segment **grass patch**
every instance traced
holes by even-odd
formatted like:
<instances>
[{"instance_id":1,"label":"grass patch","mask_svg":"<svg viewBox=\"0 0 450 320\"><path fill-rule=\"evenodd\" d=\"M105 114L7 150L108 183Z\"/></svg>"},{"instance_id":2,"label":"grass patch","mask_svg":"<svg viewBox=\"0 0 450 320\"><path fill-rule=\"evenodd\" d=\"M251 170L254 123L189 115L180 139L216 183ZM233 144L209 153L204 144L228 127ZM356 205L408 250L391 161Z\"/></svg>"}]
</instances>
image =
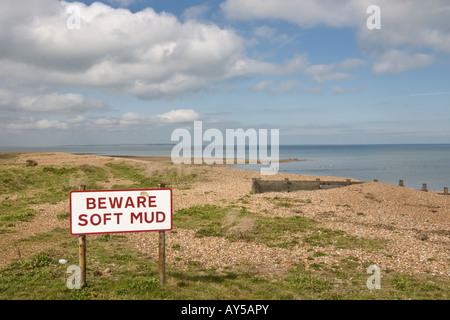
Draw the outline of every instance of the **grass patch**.
<instances>
[{"instance_id":1,"label":"grass patch","mask_svg":"<svg viewBox=\"0 0 450 320\"><path fill-rule=\"evenodd\" d=\"M321 228L315 220L299 216L285 218L277 217L273 218L260 216L247 210L243 206L240 210L237 206L222 207L214 205L202 205L179 210L174 214L174 224L178 227L196 230L196 236L221 236L233 241L241 240L258 242L272 247L291 248L302 241L311 245L320 247L333 246L338 248L359 249L370 251L381 249L385 247L388 241L375 239L358 238L343 231Z\"/></svg>"},{"instance_id":2,"label":"grass patch","mask_svg":"<svg viewBox=\"0 0 450 320\"><path fill-rule=\"evenodd\" d=\"M115 235L102 240L98 237L94 239L89 239L88 246L87 277L87 287L80 290L71 290L66 287L68 265L77 263L77 243L76 238L69 239L64 246L35 254L26 260L14 263L0 271L0 299L7 300L27 299L36 300L129 300L141 299L143 300L168 299L178 300L193 299L266 299L298 298L289 288L285 288L281 283L272 282L245 272L235 272L230 270L218 272L214 269L205 269L193 261L185 271L169 265L166 266L166 286L159 286L157 262L149 261L148 257L135 251L126 244L127 238ZM63 257L70 262L65 265L59 265L58 260Z\"/></svg>"},{"instance_id":3,"label":"grass patch","mask_svg":"<svg viewBox=\"0 0 450 320\"><path fill-rule=\"evenodd\" d=\"M307 235L303 237L303 241L311 245L320 247L333 246L337 248L346 249L362 249L366 251L372 251L381 249L385 247L387 243L387 240L375 239L359 238L340 230L333 230L326 228L317 228L311 232Z\"/></svg>"},{"instance_id":4,"label":"grass patch","mask_svg":"<svg viewBox=\"0 0 450 320\"><path fill-rule=\"evenodd\" d=\"M16 159L18 155L17 153L13 153L5 152L7 153L0 152L0 161L6 161Z\"/></svg>"},{"instance_id":5,"label":"grass patch","mask_svg":"<svg viewBox=\"0 0 450 320\"><path fill-rule=\"evenodd\" d=\"M295 233L300 232L304 232L316 224L314 220L297 216L289 218L274 218L262 217L244 208L239 208L234 206L222 207L214 205L202 205L179 210L174 214L174 223L179 228L196 229L196 236L222 236L231 241L243 240L246 241L253 241L271 246L286 248L292 247L298 243L298 239Z\"/></svg>"},{"instance_id":6,"label":"grass patch","mask_svg":"<svg viewBox=\"0 0 450 320\"><path fill-rule=\"evenodd\" d=\"M29 221L36 212L29 208L29 204L42 204L47 203L54 204L68 198L70 191L78 189L78 185L85 184L88 191L102 189L101 183L108 181L108 174L104 168L87 164L77 165L62 165L28 166L24 164L0 163L0 233L4 233L8 228L12 227L18 222ZM169 186L185 184L195 178L195 174L172 168L161 171L153 171L149 177L144 174L144 169L123 163L108 163L107 165L116 178L133 181L129 184L114 187L121 188L142 188L155 187L160 183L165 183ZM3 158L10 158L14 155L4 154ZM63 215L57 219L63 219L67 216Z\"/></svg>"},{"instance_id":7,"label":"grass patch","mask_svg":"<svg viewBox=\"0 0 450 320\"><path fill-rule=\"evenodd\" d=\"M28 207L31 204L40 204L49 203L53 204L63 200L67 199L70 191L76 190L81 181L86 184L88 189L97 189L101 188L98 184L106 179L107 175L103 168L91 166L29 166L22 164L0 164L0 229L11 227L17 222L28 221L36 212Z\"/></svg>"},{"instance_id":8,"label":"grass patch","mask_svg":"<svg viewBox=\"0 0 450 320\"><path fill-rule=\"evenodd\" d=\"M149 260L146 255L141 254L127 245L127 238L119 235L111 235L107 237L91 237L88 242L87 287L80 290L69 290L66 285L68 275L67 270L69 265L77 264L78 247L76 237L69 237L58 247L37 253L25 260L15 262L0 271L0 300L156 300L160 299L181 300L211 300L242 299L249 300L352 299L378 299L382 300L405 299L448 299L448 280L439 277L423 276L413 276L392 272L382 273L381 290L370 290L365 286L369 275L365 271L367 264L362 265L356 257L348 257L331 266L320 263L313 264L308 268L301 262L285 276L274 280L268 280L256 274L228 269L220 271L213 268L205 269L197 261L191 261L187 268L181 269L171 265L166 265L166 286L160 286L158 280L158 267L157 262ZM62 257L70 262L64 266L57 262Z\"/></svg>"},{"instance_id":9,"label":"grass patch","mask_svg":"<svg viewBox=\"0 0 450 320\"><path fill-rule=\"evenodd\" d=\"M16 242L17 244L26 243L33 243L33 244L46 242L49 243L57 243L63 241L67 239L67 235L70 233L68 228L56 228L52 230L47 232L38 233L27 238L21 239Z\"/></svg>"},{"instance_id":10,"label":"grass patch","mask_svg":"<svg viewBox=\"0 0 450 320\"><path fill-rule=\"evenodd\" d=\"M287 285L304 299L349 300L407 300L411 299L418 300L447 300L449 296L448 286L450 282L441 277L425 275L420 275L412 276L395 272L381 272L381 289L368 290L367 285L367 281L370 275L365 272L370 263L362 264L357 257L350 256L343 259L338 263L327 265L323 263L313 263L307 269L303 263L299 263L296 268L292 270L285 280Z\"/></svg>"},{"instance_id":11,"label":"grass patch","mask_svg":"<svg viewBox=\"0 0 450 320\"><path fill-rule=\"evenodd\" d=\"M49 232L33 236L23 241L58 243L53 248L39 252L25 259L21 259L0 270L0 300L158 300L163 299L178 300L201 299L234 300L290 300L313 299L449 299L448 280L438 276L411 276L394 272L381 272L381 290L370 290L365 286L369 276L366 272L369 263L362 264L357 257L349 256L332 265L316 262L308 267L301 262L287 274L275 279L269 280L258 274L225 268L224 270L206 269L197 261L188 261L187 268L182 269L167 263L166 268L166 286L160 286L158 280L158 262L149 260L147 255L139 253L129 244L127 236L110 234L89 237L87 244L87 287L80 290L68 289L66 283L68 276L67 267L78 263L78 244L77 237L70 236L66 229L56 229ZM215 216L220 213L204 209L203 214ZM62 258L68 260L68 264L62 265L57 261ZM180 244L173 244L173 249L179 249ZM250 213L237 211L243 215Z\"/></svg>"},{"instance_id":12,"label":"grass patch","mask_svg":"<svg viewBox=\"0 0 450 320\"><path fill-rule=\"evenodd\" d=\"M132 182L126 184L116 185L112 188L120 189L127 188L154 188L158 186L158 184L165 184L166 186L171 188L176 187L183 189L189 189L188 183L194 180L197 176L197 174L192 172L186 171L182 168L169 168L162 170L155 170L146 174L144 169L139 167L122 162L120 163L107 163L106 166L110 168L115 177Z\"/></svg>"}]
</instances>

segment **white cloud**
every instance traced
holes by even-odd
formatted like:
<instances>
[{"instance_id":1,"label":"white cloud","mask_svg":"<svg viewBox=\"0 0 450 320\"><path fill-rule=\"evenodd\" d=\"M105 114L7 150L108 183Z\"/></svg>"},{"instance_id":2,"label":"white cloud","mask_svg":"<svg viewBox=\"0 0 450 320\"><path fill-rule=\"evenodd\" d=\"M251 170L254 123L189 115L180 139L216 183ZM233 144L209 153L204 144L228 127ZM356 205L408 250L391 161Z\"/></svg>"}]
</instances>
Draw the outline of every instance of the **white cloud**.
<instances>
[{"instance_id":1,"label":"white cloud","mask_svg":"<svg viewBox=\"0 0 450 320\"><path fill-rule=\"evenodd\" d=\"M6 125L6 130L12 132L35 130L41 131L54 129L59 130L66 130L70 128L69 124L64 121L44 119L38 120L32 119L21 119L21 122L13 122Z\"/></svg>"},{"instance_id":2,"label":"white cloud","mask_svg":"<svg viewBox=\"0 0 450 320\"><path fill-rule=\"evenodd\" d=\"M204 5L197 5L199 6L195 6L185 9L182 15L182 18L187 21L188 20L192 20L199 19L209 10L208 6Z\"/></svg>"},{"instance_id":3,"label":"white cloud","mask_svg":"<svg viewBox=\"0 0 450 320\"><path fill-rule=\"evenodd\" d=\"M14 110L20 112L45 113L77 113L91 111L103 111L108 109L107 105L102 100L95 98L89 98L79 94L67 93L63 94L53 93L46 93L24 94L16 92L12 90L0 89L0 106L7 110Z\"/></svg>"},{"instance_id":4,"label":"white cloud","mask_svg":"<svg viewBox=\"0 0 450 320\"><path fill-rule=\"evenodd\" d=\"M268 39L273 39L275 36L277 32L277 29L275 28L264 25L263 26L257 27L254 30L254 34L258 37Z\"/></svg>"},{"instance_id":5,"label":"white cloud","mask_svg":"<svg viewBox=\"0 0 450 320\"><path fill-rule=\"evenodd\" d=\"M374 65L374 72L380 74L388 73L395 74L403 72L408 70L421 68L429 65L434 62L434 56L427 54L421 54L417 53L413 54L407 52L396 50L391 50L382 55L378 61Z\"/></svg>"},{"instance_id":6,"label":"white cloud","mask_svg":"<svg viewBox=\"0 0 450 320\"><path fill-rule=\"evenodd\" d=\"M38 81L49 86L90 86L121 93L133 94L142 98L176 97L198 90L203 90L211 84L228 79L230 72L240 60L246 59L241 37L231 30L221 28L214 24L206 24L192 20L182 23L173 15L166 13L156 13L151 7L135 13L122 9L115 9L98 2L87 6L81 3L70 3L47 0L22 0L21 10L12 10L16 5L7 0L0 2L0 10L2 17L7 15L5 23L1 23L0 38L1 47L0 60L0 76L34 82ZM81 29L72 31L66 27L66 20L71 16L64 11L69 4L80 6L81 12ZM44 3L47 10L41 10Z\"/></svg>"},{"instance_id":7,"label":"white cloud","mask_svg":"<svg viewBox=\"0 0 450 320\"><path fill-rule=\"evenodd\" d=\"M51 88L79 86L99 89L117 94L131 95L144 99L175 99L195 92L211 90L217 83L251 75L272 75L283 76L304 73L311 75L315 81L320 82L350 78L350 74L341 70L351 69L347 66L334 66L335 71L314 73L305 53L300 54L279 64L248 58L245 52L244 39L231 29L221 28L215 24L192 20L181 22L173 15L166 13L157 13L151 7L135 13L125 9L116 9L99 2L89 5L52 0L23 0L20 11L12 0L0 1L1 28L0 33L0 77L7 79L18 79L32 87L38 84ZM21 93L22 99L17 105L17 109L40 112L61 112L103 108L102 102L71 94L48 93L44 96L33 96L28 93ZM79 6L81 14L81 30L67 29L66 22L70 15L66 10L68 5ZM261 26L254 31L261 37L276 37L276 29ZM185 12L186 16L204 13L207 7L199 6ZM280 91L289 91L292 84L287 83L280 87ZM4 103L9 97L0 92L0 103ZM348 60L348 64L359 64L360 59ZM284 2L288 4L298 6L297 2ZM278 10L285 9L282 4Z\"/></svg>"},{"instance_id":8,"label":"white cloud","mask_svg":"<svg viewBox=\"0 0 450 320\"><path fill-rule=\"evenodd\" d=\"M448 0L431 0L427 1L417 0L398 1L384 0L379 0L375 3L371 0L350 0L346 1L336 0L315 1L311 0L298 1L294 0L226 0L221 6L224 13L228 18L245 20L280 19L291 22L302 28L310 28L319 26L338 27L351 27L357 29L357 39L364 52L374 60L374 71L378 73L397 73L427 66L434 62L431 56L436 53L450 53L450 25ZM381 10L381 30L369 30L365 24L370 15L366 12L367 6L377 4ZM403 51L407 61L396 68L388 61L393 58L397 49ZM340 78L336 74L333 78Z\"/></svg>"},{"instance_id":9,"label":"white cloud","mask_svg":"<svg viewBox=\"0 0 450 320\"><path fill-rule=\"evenodd\" d=\"M325 65L313 65L306 68L305 73L311 76L314 81L320 83L330 81L342 80L349 79L353 78L353 75L348 73L349 72L344 72L361 66L365 66L366 62L360 59L350 58L352 59L346 59L337 63Z\"/></svg>"},{"instance_id":10,"label":"white cloud","mask_svg":"<svg viewBox=\"0 0 450 320\"><path fill-rule=\"evenodd\" d=\"M333 94L338 94L336 95L344 94L357 93L361 91L361 88L345 88L338 86L334 86L332 89Z\"/></svg>"},{"instance_id":11,"label":"white cloud","mask_svg":"<svg viewBox=\"0 0 450 320\"><path fill-rule=\"evenodd\" d=\"M160 114L140 114L133 112L128 112L118 117L103 117L95 119L88 119L82 115L68 116L65 120L59 119L37 119L33 116L22 116L14 121L4 125L5 130L11 132L37 130L41 131L46 130L61 130L66 131L72 129L94 130L99 133L104 130L111 131L122 131L131 129L135 130L140 128L153 127L159 125L174 125L179 123L192 122L201 118L201 115L192 109L174 109L168 112Z\"/></svg>"},{"instance_id":12,"label":"white cloud","mask_svg":"<svg viewBox=\"0 0 450 320\"><path fill-rule=\"evenodd\" d=\"M68 124L64 122L62 122L55 120L50 120L44 119L36 122L36 128L39 129L43 130L50 129L55 129L64 130L68 129Z\"/></svg>"},{"instance_id":13,"label":"white cloud","mask_svg":"<svg viewBox=\"0 0 450 320\"><path fill-rule=\"evenodd\" d=\"M302 91L308 93L312 94L316 94L317 95L322 94L323 90L321 87L310 87L305 89Z\"/></svg>"},{"instance_id":14,"label":"white cloud","mask_svg":"<svg viewBox=\"0 0 450 320\"><path fill-rule=\"evenodd\" d=\"M136 2L136 0L108 0L106 1L114 5L118 5L122 7L127 7Z\"/></svg>"},{"instance_id":15,"label":"white cloud","mask_svg":"<svg viewBox=\"0 0 450 320\"><path fill-rule=\"evenodd\" d=\"M84 116L78 115L77 116L69 118L66 121L67 123L72 125L75 124L79 124L84 122L86 118Z\"/></svg>"},{"instance_id":16,"label":"white cloud","mask_svg":"<svg viewBox=\"0 0 450 320\"><path fill-rule=\"evenodd\" d=\"M1 17L6 19L0 30L0 78L17 79L32 86L38 83L50 87L60 87L79 86L95 88L110 92L132 95L143 99L176 98L195 92L209 90L218 83L249 75L292 75L303 71L309 64L305 54L300 54L280 64L247 58L243 39L233 30L220 27L214 24L191 20L182 23L173 15L166 13L157 13L151 7L135 13L125 9L115 9L98 1L90 5L52 0L23 0L21 10L15 10L12 0L0 1ZM81 16L81 27L78 31L67 28L66 23L71 14L65 11L68 5L79 5ZM267 36L276 31L265 28L258 31L261 36ZM43 109L42 104L35 102L27 108ZM199 14L206 8L190 8ZM72 99L55 95L54 99Z\"/></svg>"},{"instance_id":17,"label":"white cloud","mask_svg":"<svg viewBox=\"0 0 450 320\"><path fill-rule=\"evenodd\" d=\"M74 94L70 93L66 94L60 94L52 93L50 94L35 96L25 96L19 99L17 107L22 110L26 111L58 113L59 112L84 112L88 110L101 110L107 108L102 100L94 98L87 98L79 94Z\"/></svg>"},{"instance_id":18,"label":"white cloud","mask_svg":"<svg viewBox=\"0 0 450 320\"><path fill-rule=\"evenodd\" d=\"M336 27L355 25L355 16L356 10L359 6L357 1L326 1L304 0L300 1L294 0L228 0L221 4L221 8L227 17L237 19L259 19L274 18L283 19L297 24L302 27L313 27L319 25L326 25Z\"/></svg>"},{"instance_id":19,"label":"white cloud","mask_svg":"<svg viewBox=\"0 0 450 320\"><path fill-rule=\"evenodd\" d=\"M186 122L191 122L197 120L202 116L192 109L175 109L168 112L161 114L153 114L148 115L138 114L134 112L128 112L124 114L118 118L102 118L98 119L93 122L95 125L119 128L129 126L140 126L162 124L172 124Z\"/></svg>"},{"instance_id":20,"label":"white cloud","mask_svg":"<svg viewBox=\"0 0 450 320\"><path fill-rule=\"evenodd\" d=\"M293 79L286 81L280 83L276 85L271 81L264 80L259 82L252 87L253 90L258 91L277 94L290 92L300 85L300 84L297 80Z\"/></svg>"},{"instance_id":21,"label":"white cloud","mask_svg":"<svg viewBox=\"0 0 450 320\"><path fill-rule=\"evenodd\" d=\"M199 119L200 115L195 111L191 109L180 109L176 110L172 110L166 113L157 116L158 119L168 123L190 122L192 122Z\"/></svg>"},{"instance_id":22,"label":"white cloud","mask_svg":"<svg viewBox=\"0 0 450 320\"><path fill-rule=\"evenodd\" d=\"M273 82L271 81L264 80L259 82L252 87L253 90L260 91L265 91L269 89L273 84Z\"/></svg>"}]
</instances>

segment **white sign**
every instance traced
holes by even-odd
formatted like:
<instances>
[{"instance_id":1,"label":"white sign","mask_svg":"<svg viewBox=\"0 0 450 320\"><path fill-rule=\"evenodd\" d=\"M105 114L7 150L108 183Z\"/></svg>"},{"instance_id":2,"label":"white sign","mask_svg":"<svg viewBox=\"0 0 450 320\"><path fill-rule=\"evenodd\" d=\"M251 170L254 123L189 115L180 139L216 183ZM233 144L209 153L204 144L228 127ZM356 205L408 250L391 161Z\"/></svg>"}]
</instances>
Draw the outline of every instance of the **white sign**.
<instances>
[{"instance_id":1,"label":"white sign","mask_svg":"<svg viewBox=\"0 0 450 320\"><path fill-rule=\"evenodd\" d=\"M156 231L168 231L172 229L172 189L141 189L139 190L79 191L72 191L70 194L70 227L72 235L98 234L109 233Z\"/></svg>"}]
</instances>

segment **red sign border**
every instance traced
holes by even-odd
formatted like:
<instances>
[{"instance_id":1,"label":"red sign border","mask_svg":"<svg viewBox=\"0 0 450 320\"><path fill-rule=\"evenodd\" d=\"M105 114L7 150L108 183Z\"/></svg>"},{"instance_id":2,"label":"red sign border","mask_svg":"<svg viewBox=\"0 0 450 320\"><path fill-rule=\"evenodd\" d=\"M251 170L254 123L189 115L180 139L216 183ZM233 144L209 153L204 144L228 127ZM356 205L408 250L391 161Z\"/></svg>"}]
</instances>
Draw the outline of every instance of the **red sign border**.
<instances>
[{"instance_id":1,"label":"red sign border","mask_svg":"<svg viewBox=\"0 0 450 320\"><path fill-rule=\"evenodd\" d=\"M84 235L105 234L126 233L147 232L170 231L173 229L173 190L169 188L148 188L146 189L130 189L108 190L75 190L70 192L69 200L70 204L70 234L79 236ZM80 233L73 233L72 230L72 193L82 193L105 192L109 192L132 191L156 191L159 190L170 190L171 209L170 207L171 212L170 217L170 229L154 230L142 230L124 231L102 232Z\"/></svg>"}]
</instances>

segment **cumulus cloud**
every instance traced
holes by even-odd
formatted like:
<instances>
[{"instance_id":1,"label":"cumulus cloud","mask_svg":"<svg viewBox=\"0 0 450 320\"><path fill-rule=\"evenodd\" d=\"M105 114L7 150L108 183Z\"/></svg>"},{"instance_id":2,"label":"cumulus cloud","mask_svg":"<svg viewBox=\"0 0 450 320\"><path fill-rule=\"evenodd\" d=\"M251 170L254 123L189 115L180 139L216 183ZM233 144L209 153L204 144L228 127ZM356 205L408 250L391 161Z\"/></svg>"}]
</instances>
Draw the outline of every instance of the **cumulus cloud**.
<instances>
[{"instance_id":1,"label":"cumulus cloud","mask_svg":"<svg viewBox=\"0 0 450 320\"><path fill-rule=\"evenodd\" d=\"M123 7L127 7L136 2L136 0L107 0L107 2L113 5L117 5Z\"/></svg>"},{"instance_id":2,"label":"cumulus cloud","mask_svg":"<svg viewBox=\"0 0 450 320\"><path fill-rule=\"evenodd\" d=\"M274 39L276 34L277 34L277 29L275 28L264 25L262 26L261 26L254 28L254 34L258 37L265 39Z\"/></svg>"},{"instance_id":3,"label":"cumulus cloud","mask_svg":"<svg viewBox=\"0 0 450 320\"><path fill-rule=\"evenodd\" d=\"M244 41L235 31L212 24L190 19L184 22L179 21L177 17L167 13L158 13L150 8L134 13L126 9L117 9L96 1L90 5L52 0L22 0L20 8L13 0L5 0L0 3L0 77L7 79L20 79L21 83L36 84L57 88L77 86L95 88L109 92L131 95L143 99L178 98L192 93L210 90L217 83L251 75L291 75L301 73L311 66L305 54L299 54L279 64L250 58L246 55ZM81 101L81 96L50 94L44 97L25 97L17 108L39 111L46 111L72 109L82 105L95 109L101 107L98 101L88 100ZM316 73L311 69L307 72L318 82L349 78L349 74L345 72L327 73ZM71 30L66 23L74 13L67 10L70 5L79 8L81 22L80 29ZM254 30L259 37L275 37L276 29L263 26ZM206 7L201 6L185 11L185 17L193 17L205 12ZM296 2L285 1L278 9L284 11ZM241 1L244 7L254 2ZM0 94L0 102L8 98ZM268 1L257 10L263 10Z\"/></svg>"},{"instance_id":4,"label":"cumulus cloud","mask_svg":"<svg viewBox=\"0 0 450 320\"><path fill-rule=\"evenodd\" d=\"M333 27L342 27L356 24L355 18L358 8L362 7L362 3L367 1L349 1L329 0L325 1L305 0L301 1L293 0L268 0L264 1L258 0L228 0L221 4L221 8L228 18L249 20L247 19L257 19L276 18L286 20L297 24L302 27L313 27L319 25L325 25Z\"/></svg>"},{"instance_id":5,"label":"cumulus cloud","mask_svg":"<svg viewBox=\"0 0 450 320\"><path fill-rule=\"evenodd\" d=\"M140 114L133 112L128 112L119 117L100 118L93 121L94 125L113 130L120 130L130 126L139 127L151 125L178 124L176 123L191 122L200 119L201 115L192 109L175 109L162 114Z\"/></svg>"},{"instance_id":6,"label":"cumulus cloud","mask_svg":"<svg viewBox=\"0 0 450 320\"><path fill-rule=\"evenodd\" d=\"M290 75L303 72L309 63L305 54L299 54L281 64L252 59L246 55L243 38L233 30L219 27L215 24L189 19L185 22L168 13L158 13L150 8L134 13L126 9L116 9L97 1L89 5L52 0L23 0L19 11L13 0L5 0L0 3L0 14L2 18L0 33L1 48L0 59L0 77L57 87L79 86L95 88L111 92L132 95L143 99L176 98L192 93L211 89L217 83L249 75ZM75 6L79 8L81 22L80 29L71 30L65 23L75 13L67 12L68 6ZM254 31L261 37L274 37L277 30L262 26ZM203 12L208 8L200 6L185 12L185 17L192 17Z\"/></svg>"},{"instance_id":7,"label":"cumulus cloud","mask_svg":"<svg viewBox=\"0 0 450 320\"><path fill-rule=\"evenodd\" d=\"M306 68L305 73L311 76L314 81L320 83L330 81L342 80L347 79L353 78L353 75L348 73L347 71L365 65L366 63L364 60L352 58L350 59L346 59L337 63L324 65L325 64L317 65L312 65Z\"/></svg>"},{"instance_id":8,"label":"cumulus cloud","mask_svg":"<svg viewBox=\"0 0 450 320\"><path fill-rule=\"evenodd\" d=\"M19 10L14 9L17 5L9 0L0 2L0 11L5 18L0 34L1 48L0 75L4 77L20 77L32 81L39 80L49 85L75 85L92 86L135 95L144 98L151 98L165 96L179 96L191 91L204 89L208 82L221 81L229 75L228 71L245 56L242 44L242 39L231 30L223 29L213 24L204 24L192 20L182 23L174 16L166 13L157 13L150 8L134 13L124 9L115 9L99 2L87 6L81 3L71 3L47 0L23 0ZM65 11L70 4L80 7L81 26L79 30L72 30L66 27L66 22L72 14Z\"/></svg>"},{"instance_id":9,"label":"cumulus cloud","mask_svg":"<svg viewBox=\"0 0 450 320\"><path fill-rule=\"evenodd\" d=\"M182 15L182 18L185 20L194 20L199 19L209 10L208 6L204 5L200 5L191 7L185 9Z\"/></svg>"},{"instance_id":10,"label":"cumulus cloud","mask_svg":"<svg viewBox=\"0 0 450 320\"><path fill-rule=\"evenodd\" d=\"M166 113L157 116L158 119L169 123L190 122L192 122L199 119L200 115L195 111L191 109L180 109L176 110L172 110Z\"/></svg>"},{"instance_id":11,"label":"cumulus cloud","mask_svg":"<svg viewBox=\"0 0 450 320\"><path fill-rule=\"evenodd\" d=\"M305 64L305 59L300 55L281 65L252 59L246 56L243 39L232 30L190 19L183 23L169 13L158 13L150 8L134 13L126 9L116 9L97 1L88 6L77 2L71 3L53 0L23 0L19 11L13 0L5 0L0 3L1 17L6 19L1 23L0 38L2 50L0 54L0 77L15 78L34 83L38 81L49 86L85 86L98 88L117 93L124 93L145 99L166 98L177 98L193 92L207 90L216 83L251 74L287 74L301 70ZM74 13L66 11L69 5L78 7L81 21L80 29L72 30L65 25ZM201 7L190 10L185 16L192 17L194 13L199 14L207 9Z\"/></svg>"},{"instance_id":12,"label":"cumulus cloud","mask_svg":"<svg viewBox=\"0 0 450 320\"><path fill-rule=\"evenodd\" d=\"M433 63L435 59L433 55L428 54L410 53L398 50L391 50L382 55L378 61L374 65L374 72L379 74L388 73L395 74L403 72L407 70L416 69L424 67Z\"/></svg>"},{"instance_id":13,"label":"cumulus cloud","mask_svg":"<svg viewBox=\"0 0 450 320\"><path fill-rule=\"evenodd\" d=\"M140 114L133 112L127 112L120 116L116 116L102 117L94 119L88 119L81 115L76 115L68 116L64 119L38 118L34 116L28 116L24 115L14 121L4 125L5 131L13 132L35 130L43 131L44 130L65 130L83 128L83 130L93 130L100 131L104 130L109 131L122 131L124 130L142 128L165 125L169 126L187 122L191 122L200 119L202 116L193 109L174 109L168 112L160 114Z\"/></svg>"},{"instance_id":14,"label":"cumulus cloud","mask_svg":"<svg viewBox=\"0 0 450 320\"><path fill-rule=\"evenodd\" d=\"M357 38L360 46L367 55L374 59L374 73L397 73L427 66L435 61L432 56L433 53L450 53L450 7L447 0L431 0L427 1L415 0L399 1L379 0L375 3L381 8L381 30L370 30L365 26L369 15L366 11L369 5L374 5L373 0L350 0L346 1L336 0L317 1L309 0L300 1L292 0L226 0L221 6L223 12L230 19L250 20L255 19L281 19L295 24L302 28L310 28L319 26L336 27L349 27L357 29ZM404 55L408 59L398 67L393 66L390 61L397 60L396 56ZM345 76L342 74L331 77L336 78ZM403 51L399 54L397 50ZM319 81L324 78L317 78Z\"/></svg>"},{"instance_id":15,"label":"cumulus cloud","mask_svg":"<svg viewBox=\"0 0 450 320\"><path fill-rule=\"evenodd\" d=\"M264 80L259 82L252 87L253 90L258 91L276 94L282 93L286 93L290 92L300 85L300 84L297 80L293 79L287 81L285 81L278 84L275 84L271 81Z\"/></svg>"},{"instance_id":16,"label":"cumulus cloud","mask_svg":"<svg viewBox=\"0 0 450 320\"><path fill-rule=\"evenodd\" d=\"M64 121L44 119L39 120L31 119L22 119L22 122L13 122L6 125L6 131L15 132L34 130L38 130L39 131L55 129L58 130L66 130L70 128L69 124Z\"/></svg>"},{"instance_id":17,"label":"cumulus cloud","mask_svg":"<svg viewBox=\"0 0 450 320\"><path fill-rule=\"evenodd\" d=\"M0 108L10 111L40 113L64 114L85 112L90 111L104 111L108 109L108 107L103 100L95 98L89 98L79 94L69 93L62 94L54 93L36 93L32 94L17 92L17 90L0 89Z\"/></svg>"},{"instance_id":18,"label":"cumulus cloud","mask_svg":"<svg viewBox=\"0 0 450 320\"><path fill-rule=\"evenodd\" d=\"M361 91L361 88L343 88L339 86L334 86L332 89L333 94L339 95L342 94L350 94L357 93Z\"/></svg>"}]
</instances>

